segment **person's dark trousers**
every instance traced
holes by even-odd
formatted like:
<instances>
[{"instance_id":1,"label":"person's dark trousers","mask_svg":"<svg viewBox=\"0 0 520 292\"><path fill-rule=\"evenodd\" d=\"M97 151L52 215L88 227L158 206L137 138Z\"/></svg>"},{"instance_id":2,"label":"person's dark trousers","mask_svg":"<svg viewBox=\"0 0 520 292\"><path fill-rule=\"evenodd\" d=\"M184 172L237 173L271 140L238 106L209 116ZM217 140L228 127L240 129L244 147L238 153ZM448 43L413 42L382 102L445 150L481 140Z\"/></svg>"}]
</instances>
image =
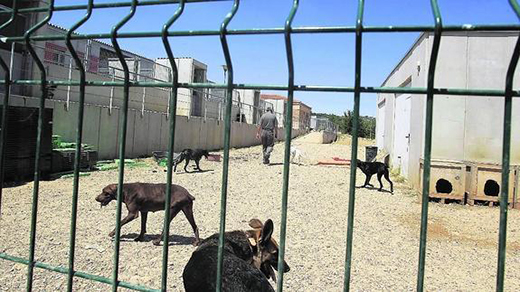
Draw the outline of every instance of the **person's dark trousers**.
<instances>
[{"instance_id":1,"label":"person's dark trousers","mask_svg":"<svg viewBox=\"0 0 520 292\"><path fill-rule=\"evenodd\" d=\"M262 144L263 148L263 163L267 165L270 161L269 162L270 155L273 150L274 144L274 132L269 130L262 130L261 137Z\"/></svg>"}]
</instances>

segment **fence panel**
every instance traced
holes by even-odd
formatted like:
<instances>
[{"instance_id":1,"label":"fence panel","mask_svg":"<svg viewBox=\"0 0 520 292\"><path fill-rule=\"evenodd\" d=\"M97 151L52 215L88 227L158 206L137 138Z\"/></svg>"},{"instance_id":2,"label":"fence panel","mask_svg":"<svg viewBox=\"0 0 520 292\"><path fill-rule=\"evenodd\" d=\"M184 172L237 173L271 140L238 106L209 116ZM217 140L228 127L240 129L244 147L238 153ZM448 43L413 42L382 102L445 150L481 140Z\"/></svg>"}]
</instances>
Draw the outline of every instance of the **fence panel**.
<instances>
[{"instance_id":1,"label":"fence panel","mask_svg":"<svg viewBox=\"0 0 520 292\"><path fill-rule=\"evenodd\" d=\"M438 94L505 97L502 166L502 183L500 213L498 263L497 267L496 290L503 291L504 287L507 223L507 205L510 163L512 99L520 96L520 90L513 90L513 78L520 54L520 37L517 41L509 66L505 83L505 90L453 88L435 88L434 81L438 53L443 32L456 31L520 31L520 24L494 25L443 25L440 10L436 0L430 0L435 24L431 26L363 26L364 0L359 0L355 26L315 27L293 27L292 22L298 10L299 0L295 0L283 27L268 28L232 29L227 28L239 9L240 0L234 0L230 10L218 30L169 31L171 27L182 14L187 3L223 1L229 0L158 0L119 2L111 2L96 4L91 0L85 5L64 5L55 7L53 0L41 7L19 9L19 1L14 0L11 8L4 10L0 14L10 14L9 20L0 26L0 32L11 24L21 14L32 14L43 13L44 17L23 35L2 38L9 43L23 42L39 70L39 80L12 79L8 65L0 58L0 65L5 77L1 83L4 87L1 127L5 129L11 85L36 85L40 87L38 128L31 216L30 247L28 260L0 252L0 258L27 265L27 292L32 290L34 267L40 268L67 275L67 290L72 292L74 276L112 285L112 291L117 291L118 287L124 287L139 291L167 291L168 243L163 246L161 285L160 290L118 280L122 197L122 186L124 182L124 162L119 165L114 256L112 277L108 278L75 270L74 262L79 181L79 168L81 144L83 138L84 104L87 87L123 88L122 106L118 112L120 132L118 140L120 161L125 159L130 88L161 88L169 90L168 113L169 117L167 185L163 240L167 242L169 235L170 199L171 193L173 152L175 141L176 116L178 107L178 88L184 88L199 91L206 97L209 89L225 90L225 102L218 102L218 108L224 107L224 153L220 205L220 219L218 257L217 291L221 291L225 224L232 111L234 105L233 90L240 89L273 90L283 90L288 92L288 103L293 104L294 91L345 92L354 92L352 145L345 262L343 291L350 291L355 201L355 184L359 121L359 108L362 93L410 93L426 95L426 115L420 244L417 277L417 291L423 291L426 255L428 208L434 97ZM43 113L50 86L69 87L79 86L79 95L76 138L76 155L73 186L68 267L54 266L35 260L36 228L40 174L40 155ZM370 87L361 85L362 59L362 34L378 32L433 32L434 37L428 72L427 88ZM292 34L314 34L319 33L355 33L355 78L353 87L338 86L298 85L294 84L294 65L291 38ZM287 60L288 85L256 84L234 84L233 64L227 41L228 35L284 35ZM178 83L178 70L168 38L178 36L219 36L228 71L226 84L209 83ZM167 82L154 78L135 78L131 82L129 69L118 42L121 38L141 38L146 37L161 37L172 71L172 77ZM112 81L86 80L86 63L75 50L71 42L78 39L110 39L120 63L123 77ZM46 70L35 50L35 43L51 40L60 40L65 42L79 73L79 80L48 80ZM283 267L286 243L286 231L290 166L289 162L292 133L292 106L288 106L285 118L285 139L280 231L280 243L277 290L283 291ZM160 31L118 33L120 29L131 19L139 6L162 5L178 3L178 7ZM76 30L88 20L95 9L107 9L116 7L130 7L128 14L115 25L109 33L75 34ZM66 35L43 35L33 36L34 32L49 22L54 11L86 10L86 14L68 30ZM7 131L3 130L0 137L0 183L3 187L4 151ZM508 1L520 20L520 7L516 0ZM0 187L0 208L2 191Z\"/></svg>"}]
</instances>

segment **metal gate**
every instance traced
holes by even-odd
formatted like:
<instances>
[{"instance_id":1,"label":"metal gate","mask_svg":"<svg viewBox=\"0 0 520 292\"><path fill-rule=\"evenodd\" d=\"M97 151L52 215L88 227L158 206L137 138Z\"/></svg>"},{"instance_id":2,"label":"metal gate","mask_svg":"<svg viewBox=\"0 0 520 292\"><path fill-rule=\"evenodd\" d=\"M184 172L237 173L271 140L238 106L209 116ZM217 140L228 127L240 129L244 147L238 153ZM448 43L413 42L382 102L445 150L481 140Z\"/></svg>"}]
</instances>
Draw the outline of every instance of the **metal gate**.
<instances>
[{"instance_id":1,"label":"metal gate","mask_svg":"<svg viewBox=\"0 0 520 292\"><path fill-rule=\"evenodd\" d=\"M513 77L520 54L520 37L517 41L507 72L504 90L436 88L434 82L436 63L443 31L520 31L520 25L443 25L440 11L436 0L430 0L434 19L434 26L363 26L364 0L358 0L357 22L352 26L318 27L293 27L292 22L298 10L299 0L293 0L293 5L283 27L255 29L226 29L239 9L240 0L234 0L231 10L217 30L191 31L169 31L170 26L183 14L185 4L196 2L224 1L220 0L134 0L126 2L111 2L96 4L89 0L87 5L74 5L54 6L54 0L50 0L47 7L17 9L20 1L14 0L12 9L1 11L1 15L10 15L10 20L0 25L0 32L10 26L20 15L42 13L46 16L23 35L3 38L8 43L23 42L41 72L40 80L14 80L10 77L8 65L0 58L0 63L6 79L1 82L5 90L3 104L8 105L10 88L14 84L39 85L41 89L38 126L32 206L29 259L24 259L0 252L1 259L27 264L27 291L32 291L33 273L35 267L68 275L68 291L72 291L73 276L111 284L114 292L119 286L141 291L160 291L151 288L118 280L119 262L121 204L122 188L118 187L113 273L111 279L75 270L74 261L76 230L76 214L78 199L80 149L82 138L84 100L86 87L97 86L114 86L123 87L124 95L120 125L121 129L119 141L126 141L129 87L172 87L169 111L170 116L176 116L177 88L217 88L226 89L226 99L223 171L221 194L220 231L218 261L217 290L220 292L226 212L232 97L232 89L284 90L288 91L288 103L292 104L294 91L354 92L352 144L346 251L344 274L344 291L350 291L350 283L354 218L356 165L358 138L360 93L392 93L427 94L421 227L417 282L417 291L423 291L427 228L432 135L432 113L435 94L487 96L505 97L502 169L502 174L509 173L510 161L512 98L520 96L520 91L512 89ZM35 242L41 160L41 138L44 108L49 86L79 86L79 108L77 124L76 151L68 267L54 266L34 260ZM413 88L371 87L361 86L362 34L377 32L435 32L426 88ZM294 85L294 69L291 34L313 34L317 33L354 33L356 37L355 48L355 78L353 87ZM288 68L288 85L244 84L233 84L233 64L227 41L227 35L265 35L284 34ZM219 36L228 71L226 84L198 83L179 83L176 63L167 37L186 36ZM123 38L139 38L144 37L161 37L173 72L172 82L152 82L130 81L130 72L117 40ZM124 70L124 81L103 82L86 80L84 65L71 43L71 39L110 39ZM44 67L31 44L47 40L64 40L80 72L80 79L68 81L48 81ZM179 3L178 8L160 31L119 33L120 29L133 17L137 8L142 6L172 4ZM283 291L283 279L282 266L285 253L289 176L290 167L289 160L291 139L292 107L288 106L285 119L286 124L282 200L282 208L277 291ZM129 13L111 29L111 33L89 34L75 34L76 30L89 19L94 9L105 9L115 7L130 7ZM503 291L504 287L508 190L509 175L502 175L502 188L501 192L498 263L496 282L496 291ZM68 30L67 35L45 35L33 36L35 31L51 20L54 11L86 10L87 14ZM167 194L164 225L164 241L168 239L170 192L172 180L172 157L175 134L175 119L171 117L167 180ZM166 291L168 245L164 244L163 252L161 291ZM0 139L0 165L3 173L4 159L4 146L7 131L2 131ZM508 0L516 15L520 18L520 5L514 0ZM119 187L124 181L124 162L119 167ZM5 130L7 106L3 106L1 126ZM119 142L120 159L125 159L125 143Z\"/></svg>"}]
</instances>

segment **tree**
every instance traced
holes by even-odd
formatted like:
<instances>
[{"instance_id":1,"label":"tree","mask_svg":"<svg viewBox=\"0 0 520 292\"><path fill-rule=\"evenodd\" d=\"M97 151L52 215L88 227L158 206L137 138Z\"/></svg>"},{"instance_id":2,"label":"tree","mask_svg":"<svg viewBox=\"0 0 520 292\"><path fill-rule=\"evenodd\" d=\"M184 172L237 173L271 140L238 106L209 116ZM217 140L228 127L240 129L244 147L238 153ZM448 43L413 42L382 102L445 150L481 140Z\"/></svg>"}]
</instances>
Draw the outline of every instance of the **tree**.
<instances>
[{"instance_id":1,"label":"tree","mask_svg":"<svg viewBox=\"0 0 520 292\"><path fill-rule=\"evenodd\" d=\"M332 114L318 113L314 114L318 117L324 117L329 119L330 121L338 126L340 132L345 133L351 135L353 127L353 115L352 111L348 110L341 116ZM375 139L376 120L374 117L366 116L359 116L359 124L358 135L359 137Z\"/></svg>"},{"instance_id":2,"label":"tree","mask_svg":"<svg viewBox=\"0 0 520 292\"><path fill-rule=\"evenodd\" d=\"M352 118L352 113L349 109L347 112L344 112L343 121L343 129L341 132L343 133L352 134L353 123Z\"/></svg>"}]
</instances>

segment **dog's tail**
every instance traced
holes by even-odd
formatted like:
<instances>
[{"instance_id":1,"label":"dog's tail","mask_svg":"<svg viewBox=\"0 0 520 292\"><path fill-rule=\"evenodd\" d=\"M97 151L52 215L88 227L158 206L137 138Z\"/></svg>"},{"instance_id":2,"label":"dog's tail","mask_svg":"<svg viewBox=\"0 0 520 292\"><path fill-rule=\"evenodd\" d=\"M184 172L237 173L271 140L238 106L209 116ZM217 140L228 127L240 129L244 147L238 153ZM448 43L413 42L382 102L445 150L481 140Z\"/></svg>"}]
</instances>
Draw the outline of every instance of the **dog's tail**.
<instances>
[{"instance_id":1,"label":"dog's tail","mask_svg":"<svg viewBox=\"0 0 520 292\"><path fill-rule=\"evenodd\" d=\"M383 158L383 163L388 169L390 168L389 161L389 157L390 159L389 155L385 155Z\"/></svg>"}]
</instances>

